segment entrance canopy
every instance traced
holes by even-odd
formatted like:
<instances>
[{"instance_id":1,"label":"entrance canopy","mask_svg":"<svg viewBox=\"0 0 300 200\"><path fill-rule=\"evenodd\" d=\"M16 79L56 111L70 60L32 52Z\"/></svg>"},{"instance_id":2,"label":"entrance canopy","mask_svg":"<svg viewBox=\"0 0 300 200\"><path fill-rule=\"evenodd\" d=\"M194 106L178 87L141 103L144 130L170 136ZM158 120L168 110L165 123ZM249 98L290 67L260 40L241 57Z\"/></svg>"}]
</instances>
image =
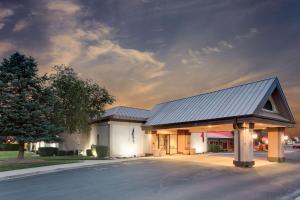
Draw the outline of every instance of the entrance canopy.
<instances>
[{"instance_id":1,"label":"entrance canopy","mask_svg":"<svg viewBox=\"0 0 300 200\"><path fill-rule=\"evenodd\" d=\"M238 86L203 94L167 102L156 105L150 112L147 120L143 127L146 129L162 129L179 128L201 126L206 126L222 124L235 124L245 122L250 123L254 123L262 128L271 127L292 127L295 123L293 116L279 82L278 78L272 78L263 80Z\"/></svg>"}]
</instances>

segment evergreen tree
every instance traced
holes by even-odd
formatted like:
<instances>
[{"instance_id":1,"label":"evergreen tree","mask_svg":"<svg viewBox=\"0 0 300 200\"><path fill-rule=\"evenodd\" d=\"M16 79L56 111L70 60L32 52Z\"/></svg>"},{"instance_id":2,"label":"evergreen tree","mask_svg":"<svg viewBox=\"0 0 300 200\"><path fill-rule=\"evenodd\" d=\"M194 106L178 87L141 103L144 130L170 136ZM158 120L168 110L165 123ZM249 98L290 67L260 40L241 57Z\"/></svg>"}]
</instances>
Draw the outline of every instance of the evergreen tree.
<instances>
[{"instance_id":1,"label":"evergreen tree","mask_svg":"<svg viewBox=\"0 0 300 200\"><path fill-rule=\"evenodd\" d=\"M14 53L9 59L4 59L0 66L0 140L15 141L19 143L19 150L18 159L24 159L24 144L28 142L36 142L41 141L50 142L59 141L58 134L64 130L61 124L62 108L58 98L54 95L53 88L47 84L47 76L38 77L37 70L38 72L37 64L33 58L22 55L18 53Z\"/></svg>"}]
</instances>

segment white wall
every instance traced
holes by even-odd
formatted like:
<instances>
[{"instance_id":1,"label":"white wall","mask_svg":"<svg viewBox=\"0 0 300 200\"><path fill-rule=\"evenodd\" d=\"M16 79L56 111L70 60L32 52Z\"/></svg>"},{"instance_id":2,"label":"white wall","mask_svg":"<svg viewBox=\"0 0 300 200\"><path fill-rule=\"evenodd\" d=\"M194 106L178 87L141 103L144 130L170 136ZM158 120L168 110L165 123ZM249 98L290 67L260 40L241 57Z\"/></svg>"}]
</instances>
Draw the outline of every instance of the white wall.
<instances>
[{"instance_id":1,"label":"white wall","mask_svg":"<svg viewBox=\"0 0 300 200\"><path fill-rule=\"evenodd\" d=\"M121 122L111 121L109 122L110 126L110 156L113 157L123 157L144 156L145 154L145 130L144 132L141 128L142 123ZM132 132L134 128L134 140L133 142Z\"/></svg>"},{"instance_id":2,"label":"white wall","mask_svg":"<svg viewBox=\"0 0 300 200\"><path fill-rule=\"evenodd\" d=\"M32 149L29 149L30 151L33 150L37 151L39 147L59 147L59 144L57 143L48 143L41 141L42 142L37 142L30 145Z\"/></svg>"},{"instance_id":3,"label":"white wall","mask_svg":"<svg viewBox=\"0 0 300 200\"><path fill-rule=\"evenodd\" d=\"M191 148L195 148L196 149L196 153L202 153L207 152L207 133L204 133L204 143L202 138L201 135L203 133L191 133Z\"/></svg>"}]
</instances>

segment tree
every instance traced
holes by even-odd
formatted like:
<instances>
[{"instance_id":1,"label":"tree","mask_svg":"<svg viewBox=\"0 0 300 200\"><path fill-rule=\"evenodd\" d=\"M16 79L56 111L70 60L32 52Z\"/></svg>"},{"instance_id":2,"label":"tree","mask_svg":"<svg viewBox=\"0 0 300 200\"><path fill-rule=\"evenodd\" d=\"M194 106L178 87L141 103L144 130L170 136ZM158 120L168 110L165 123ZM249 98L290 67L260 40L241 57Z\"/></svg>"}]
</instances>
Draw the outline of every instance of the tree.
<instances>
[{"instance_id":1,"label":"tree","mask_svg":"<svg viewBox=\"0 0 300 200\"><path fill-rule=\"evenodd\" d=\"M0 66L0 139L15 141L19 143L19 150L18 159L24 159L24 144L28 142L36 142L41 141L50 142L59 141L58 134L64 131L63 127L56 116L61 116L62 110L59 100L54 94L53 88L47 84L48 77L45 75L41 77L37 74L38 69L35 60L31 57L27 57L18 53L13 53L9 59L4 59Z\"/></svg>"},{"instance_id":2,"label":"tree","mask_svg":"<svg viewBox=\"0 0 300 200\"><path fill-rule=\"evenodd\" d=\"M104 106L107 104L111 104L115 101L114 97L110 95L106 89L101 87L97 84L90 81L81 79L78 75L72 68L68 67L62 65L54 67L55 73L51 77L52 85L54 89L55 93L59 98L63 106L63 118L64 126L69 133L80 132L86 132L90 130L89 124L91 120L98 119L103 114L104 110Z\"/></svg>"}]
</instances>

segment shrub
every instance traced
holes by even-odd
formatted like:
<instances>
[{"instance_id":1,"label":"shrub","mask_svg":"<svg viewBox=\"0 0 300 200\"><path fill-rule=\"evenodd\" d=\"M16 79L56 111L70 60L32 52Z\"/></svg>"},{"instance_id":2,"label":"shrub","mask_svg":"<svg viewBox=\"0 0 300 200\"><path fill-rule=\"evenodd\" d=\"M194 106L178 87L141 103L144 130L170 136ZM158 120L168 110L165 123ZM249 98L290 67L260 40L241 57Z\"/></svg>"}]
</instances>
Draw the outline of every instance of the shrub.
<instances>
[{"instance_id":1,"label":"shrub","mask_svg":"<svg viewBox=\"0 0 300 200\"><path fill-rule=\"evenodd\" d=\"M57 155L60 156L65 156L66 155L66 151L64 150L59 150Z\"/></svg>"},{"instance_id":2,"label":"shrub","mask_svg":"<svg viewBox=\"0 0 300 200\"><path fill-rule=\"evenodd\" d=\"M86 151L86 155L89 156L93 156L92 151L91 149L87 149Z\"/></svg>"},{"instance_id":3,"label":"shrub","mask_svg":"<svg viewBox=\"0 0 300 200\"><path fill-rule=\"evenodd\" d=\"M108 147L106 146L96 145L92 145L92 153L94 149L94 151L95 151L97 155L95 155L99 158L103 158L102 159L107 157L108 155Z\"/></svg>"},{"instance_id":4,"label":"shrub","mask_svg":"<svg viewBox=\"0 0 300 200\"><path fill-rule=\"evenodd\" d=\"M74 153L74 155L79 155L79 151L77 150L75 150Z\"/></svg>"},{"instance_id":5,"label":"shrub","mask_svg":"<svg viewBox=\"0 0 300 200\"><path fill-rule=\"evenodd\" d=\"M74 150L70 150L65 153L68 155L74 155Z\"/></svg>"},{"instance_id":6,"label":"shrub","mask_svg":"<svg viewBox=\"0 0 300 200\"><path fill-rule=\"evenodd\" d=\"M58 148L54 147L40 147L38 150L38 154L42 157L49 156L53 156L58 154Z\"/></svg>"},{"instance_id":7,"label":"shrub","mask_svg":"<svg viewBox=\"0 0 300 200\"><path fill-rule=\"evenodd\" d=\"M0 144L0 151L18 151L19 149L19 145L17 144Z\"/></svg>"},{"instance_id":8,"label":"shrub","mask_svg":"<svg viewBox=\"0 0 300 200\"><path fill-rule=\"evenodd\" d=\"M214 152L215 153L220 152L220 146L218 145L213 144L209 144L208 147L208 152Z\"/></svg>"}]
</instances>

